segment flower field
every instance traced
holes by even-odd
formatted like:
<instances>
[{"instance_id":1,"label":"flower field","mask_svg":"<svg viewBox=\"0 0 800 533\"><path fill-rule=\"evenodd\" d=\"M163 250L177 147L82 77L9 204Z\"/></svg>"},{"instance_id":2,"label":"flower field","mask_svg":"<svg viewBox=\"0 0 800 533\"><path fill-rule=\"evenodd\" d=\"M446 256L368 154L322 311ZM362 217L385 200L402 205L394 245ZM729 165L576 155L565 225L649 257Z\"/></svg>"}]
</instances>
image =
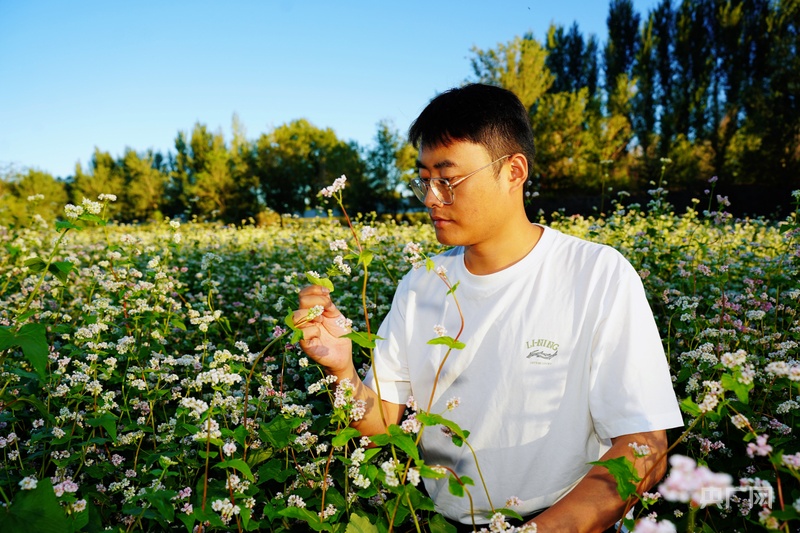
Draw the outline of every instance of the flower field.
<instances>
[{"instance_id":1,"label":"flower field","mask_svg":"<svg viewBox=\"0 0 800 533\"><path fill-rule=\"evenodd\" d=\"M449 476L418 456L417 433L444 424L453 434L454 445L468 444L468 428L458 428L439 413L415 412L411 422L370 440L347 427L360 410L346 383L335 387L299 350L289 315L297 305L296 292L310 282L332 284L337 305L352 319L358 366L368 365L373 334L390 305L396 283L424 253L432 257L439 249L430 227L356 218L289 219L283 226L235 227L175 221L139 226L118 225L104 219L105 206L114 196L104 195L98 200L67 207L62 221L52 226L37 218L24 227L0 228L0 423L0 531L331 531L335 532L450 531L421 489L420 478ZM724 200L677 215L657 192L648 206L619 205L603 218L554 216L549 225L566 233L615 246L631 261L642 277L662 333L687 427L671 432L670 473L655 493L641 495L634 509L635 531L797 531L800 526L800 364L797 357L800 334L800 227L795 216L779 221L734 219L724 212ZM482 489L480 482L451 476L451 491L465 496ZM503 529L503 516L515 516L512 500L497 513L495 528ZM622 490L633 482L617 473Z\"/></svg>"}]
</instances>

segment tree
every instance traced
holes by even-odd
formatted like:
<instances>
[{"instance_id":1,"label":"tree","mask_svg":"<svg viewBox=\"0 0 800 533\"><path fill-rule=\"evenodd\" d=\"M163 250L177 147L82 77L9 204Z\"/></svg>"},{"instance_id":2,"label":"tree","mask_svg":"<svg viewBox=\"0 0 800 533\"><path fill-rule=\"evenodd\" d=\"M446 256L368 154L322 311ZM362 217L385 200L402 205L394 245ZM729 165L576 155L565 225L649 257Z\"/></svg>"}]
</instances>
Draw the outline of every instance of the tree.
<instances>
[{"instance_id":1,"label":"tree","mask_svg":"<svg viewBox=\"0 0 800 533\"><path fill-rule=\"evenodd\" d=\"M331 129L319 129L303 118L278 127L268 134L262 134L256 142L255 174L259 181L263 203L280 214L301 213L315 204L317 192L344 173L353 184L363 180L363 169L357 147L340 141Z\"/></svg>"},{"instance_id":2,"label":"tree","mask_svg":"<svg viewBox=\"0 0 800 533\"><path fill-rule=\"evenodd\" d=\"M670 0L662 0L652 13L652 32L654 43L654 58L656 75L655 94L659 138L658 157L667 157L675 132L675 125L673 104L674 94L673 86L674 66L674 21L675 17Z\"/></svg>"},{"instance_id":3,"label":"tree","mask_svg":"<svg viewBox=\"0 0 800 533\"><path fill-rule=\"evenodd\" d=\"M396 214L400 211L408 195L403 193L409 191L408 184L413 177L415 168L416 150L404 140L389 121L381 121L378 125L378 130L375 137L375 144L366 154L366 175L372 203L371 209L378 212L387 211Z\"/></svg>"},{"instance_id":4,"label":"tree","mask_svg":"<svg viewBox=\"0 0 800 533\"><path fill-rule=\"evenodd\" d=\"M744 3L740 0L727 0L716 9L715 28L716 36L714 40L715 52L715 61L712 76L712 101L710 110L712 123L711 144L715 154L715 171L727 178L728 171L726 164L729 146L740 125L740 114L742 107L741 96L748 69L746 49L744 39Z\"/></svg>"},{"instance_id":5,"label":"tree","mask_svg":"<svg viewBox=\"0 0 800 533\"><path fill-rule=\"evenodd\" d=\"M89 165L88 173L84 172L80 165L76 165L75 174L69 188L70 195L72 202L79 205L85 198L97 202L99 194L112 194L122 197L125 191L125 178L122 169L109 152L103 152L96 148ZM111 218L117 218L121 215L122 204L114 202L108 205L108 212Z\"/></svg>"},{"instance_id":6,"label":"tree","mask_svg":"<svg viewBox=\"0 0 800 533\"><path fill-rule=\"evenodd\" d=\"M258 201L259 191L259 182L254 172L255 160L255 151L253 143L246 139L246 132L237 115L235 113L232 119L232 129L233 135L230 149L228 165L233 185L231 192L232 198L225 218L231 222L239 222L257 214L261 208Z\"/></svg>"},{"instance_id":7,"label":"tree","mask_svg":"<svg viewBox=\"0 0 800 533\"><path fill-rule=\"evenodd\" d=\"M639 35L640 15L634 11L632 0L612 0L607 20L608 38L604 51L605 84L607 95L615 92L620 82L618 78L623 75L629 79L633 78L633 67L639 44ZM619 114L621 110L613 108L614 102L609 102L609 114Z\"/></svg>"},{"instance_id":8,"label":"tree","mask_svg":"<svg viewBox=\"0 0 800 533\"><path fill-rule=\"evenodd\" d=\"M169 172L165 187L165 197L162 203L162 209L169 217L175 217L187 214L191 211L190 200L187 189L190 185L190 152L185 132L179 131L174 142L176 153L168 153L168 164Z\"/></svg>"},{"instance_id":9,"label":"tree","mask_svg":"<svg viewBox=\"0 0 800 533\"><path fill-rule=\"evenodd\" d=\"M677 134L682 134L689 140L703 141L708 139L710 131L709 111L711 79L714 64L712 43L714 38L713 25L713 0L698 0L690 2L683 2L677 11L675 41L675 60L676 72L673 101L672 99Z\"/></svg>"},{"instance_id":10,"label":"tree","mask_svg":"<svg viewBox=\"0 0 800 533\"><path fill-rule=\"evenodd\" d=\"M597 92L598 74L597 51L598 47L596 37L592 35L586 43L575 22L570 28L569 32L565 34L563 26L551 25L548 32L545 48L547 52L546 61L546 66L554 76L554 82L548 92L575 92L586 86L590 98L594 98Z\"/></svg>"},{"instance_id":11,"label":"tree","mask_svg":"<svg viewBox=\"0 0 800 533\"><path fill-rule=\"evenodd\" d=\"M524 38L516 37L508 44L499 44L496 49L483 51L474 46L472 51L475 56L470 60L473 70L478 82L502 87L514 92L526 108L531 109L536 101L549 89L554 82L554 78L546 66L547 53L540 43L529 35Z\"/></svg>"},{"instance_id":12,"label":"tree","mask_svg":"<svg viewBox=\"0 0 800 533\"><path fill-rule=\"evenodd\" d=\"M654 33L654 27L656 23L654 13L650 13L641 33L641 41L637 54L633 72L636 88L636 92L632 100L632 114L633 120L632 127L641 150L641 161L648 179L656 172L656 163L660 158L657 154L657 95L656 91L657 79L656 39Z\"/></svg>"},{"instance_id":13,"label":"tree","mask_svg":"<svg viewBox=\"0 0 800 533\"><path fill-rule=\"evenodd\" d=\"M743 127L759 140L759 144L745 143L741 166L748 182L796 185L800 182L800 104L796 96L800 93L800 6L797 0L779 0L774 2L754 2L746 19L745 37L751 59L750 76L746 84L743 101L746 111L746 118Z\"/></svg>"},{"instance_id":14,"label":"tree","mask_svg":"<svg viewBox=\"0 0 800 533\"><path fill-rule=\"evenodd\" d=\"M0 182L0 197L2 208L0 208L0 224L26 224L30 222L31 218L37 215L46 221L51 222L61 213L68 199L65 183L54 178L51 174L34 169L28 169L24 172L10 171Z\"/></svg>"},{"instance_id":15,"label":"tree","mask_svg":"<svg viewBox=\"0 0 800 533\"><path fill-rule=\"evenodd\" d=\"M120 199L122 206L120 215L123 220L131 221L135 220L144 221L154 217L158 218L160 214L160 203L163 197L165 185L165 177L155 166L154 156L151 152L141 156L133 150L128 148L119 163L125 182L124 193Z\"/></svg>"},{"instance_id":16,"label":"tree","mask_svg":"<svg viewBox=\"0 0 800 533\"><path fill-rule=\"evenodd\" d=\"M208 130L205 125L197 124L193 130L190 142L191 153L190 166L191 170L189 184L187 189L196 212L212 219L225 219L233 205L232 196L235 186L228 164L228 150L221 132L213 133Z\"/></svg>"},{"instance_id":17,"label":"tree","mask_svg":"<svg viewBox=\"0 0 800 533\"><path fill-rule=\"evenodd\" d=\"M588 89L582 88L576 93L565 92L543 95L533 115L533 130L537 145L537 156L533 167L543 192L550 192L560 190L574 190L589 173L593 139L586 126L586 110L588 103Z\"/></svg>"}]
</instances>

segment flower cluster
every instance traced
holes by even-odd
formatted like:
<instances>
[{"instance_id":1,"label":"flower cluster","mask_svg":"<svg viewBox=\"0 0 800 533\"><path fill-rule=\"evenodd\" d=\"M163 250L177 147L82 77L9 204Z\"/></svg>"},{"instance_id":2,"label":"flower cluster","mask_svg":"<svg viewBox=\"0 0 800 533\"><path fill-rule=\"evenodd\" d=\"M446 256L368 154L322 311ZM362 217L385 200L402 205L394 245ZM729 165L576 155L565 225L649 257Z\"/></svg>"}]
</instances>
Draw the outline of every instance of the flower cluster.
<instances>
[{"instance_id":1,"label":"flower cluster","mask_svg":"<svg viewBox=\"0 0 800 533\"><path fill-rule=\"evenodd\" d=\"M679 455L672 455L669 460L671 467L669 474L665 481L659 485L659 492L665 500L673 501L688 502L695 506L702 507L723 502L732 489L732 479L730 475L723 473L715 473L704 466L700 466L691 458Z\"/></svg>"}]
</instances>

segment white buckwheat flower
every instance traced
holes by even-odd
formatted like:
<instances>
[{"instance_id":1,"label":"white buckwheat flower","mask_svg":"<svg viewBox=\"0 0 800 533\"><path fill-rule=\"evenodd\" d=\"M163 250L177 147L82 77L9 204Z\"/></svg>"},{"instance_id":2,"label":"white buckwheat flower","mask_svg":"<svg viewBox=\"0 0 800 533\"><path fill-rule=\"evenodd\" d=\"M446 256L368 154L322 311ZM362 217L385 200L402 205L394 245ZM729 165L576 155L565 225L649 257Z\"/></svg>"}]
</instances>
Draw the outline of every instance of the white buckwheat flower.
<instances>
[{"instance_id":1,"label":"white buckwheat flower","mask_svg":"<svg viewBox=\"0 0 800 533\"><path fill-rule=\"evenodd\" d=\"M20 490L32 490L37 487L38 481L35 477L28 476L19 481Z\"/></svg>"},{"instance_id":2,"label":"white buckwheat flower","mask_svg":"<svg viewBox=\"0 0 800 533\"><path fill-rule=\"evenodd\" d=\"M324 188L318 194L328 198L332 197L335 193L340 191L344 189L346 181L346 176L342 175L334 181L332 185Z\"/></svg>"},{"instance_id":3,"label":"white buckwheat flower","mask_svg":"<svg viewBox=\"0 0 800 533\"><path fill-rule=\"evenodd\" d=\"M70 219L77 219L84 212L84 208L80 206L76 206L72 204L66 204L64 207L66 217Z\"/></svg>"}]
</instances>

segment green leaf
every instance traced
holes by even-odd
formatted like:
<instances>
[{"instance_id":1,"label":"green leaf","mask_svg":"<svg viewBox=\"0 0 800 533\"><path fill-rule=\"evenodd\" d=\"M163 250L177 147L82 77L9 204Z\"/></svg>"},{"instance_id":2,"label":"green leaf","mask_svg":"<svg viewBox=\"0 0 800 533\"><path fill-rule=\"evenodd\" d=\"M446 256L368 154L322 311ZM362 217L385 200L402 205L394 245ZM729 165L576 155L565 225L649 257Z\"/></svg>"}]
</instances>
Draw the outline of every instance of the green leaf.
<instances>
[{"instance_id":1,"label":"green leaf","mask_svg":"<svg viewBox=\"0 0 800 533\"><path fill-rule=\"evenodd\" d=\"M5 350L16 345L15 339L16 340L14 332L12 326L0 326L0 351Z\"/></svg>"},{"instance_id":2,"label":"green leaf","mask_svg":"<svg viewBox=\"0 0 800 533\"><path fill-rule=\"evenodd\" d=\"M737 378L741 376L741 372L737 371L735 376L728 373L722 375L721 380L722 387L726 390L733 391L741 402L745 404L749 403L749 392L753 387L753 382L747 384L741 383Z\"/></svg>"},{"instance_id":3,"label":"green leaf","mask_svg":"<svg viewBox=\"0 0 800 533\"><path fill-rule=\"evenodd\" d=\"M622 456L604 461L596 461L589 464L605 467L614 478L617 484L617 491L623 501L625 501L632 496L636 495L636 490L637 484L641 479L636 470L632 462L626 457Z\"/></svg>"},{"instance_id":4,"label":"green leaf","mask_svg":"<svg viewBox=\"0 0 800 533\"><path fill-rule=\"evenodd\" d=\"M452 349L462 349L466 346L463 342L456 340L451 337L447 336L433 338L426 343L432 345L445 345Z\"/></svg>"},{"instance_id":5,"label":"green leaf","mask_svg":"<svg viewBox=\"0 0 800 533\"><path fill-rule=\"evenodd\" d=\"M452 421L444 418L443 416L436 414L432 414L419 411L416 417L420 422L426 426L430 426L443 425L448 428L458 437L463 441L467 439L470 431L462 430L459 425Z\"/></svg>"},{"instance_id":6,"label":"green leaf","mask_svg":"<svg viewBox=\"0 0 800 533\"><path fill-rule=\"evenodd\" d=\"M14 259L20 254L21 250L21 248L17 246L14 246L10 244L5 244L5 248L7 252L12 259Z\"/></svg>"},{"instance_id":7,"label":"green leaf","mask_svg":"<svg viewBox=\"0 0 800 533\"><path fill-rule=\"evenodd\" d=\"M371 263L374 257L374 255L371 251L367 250L365 250L360 254L359 259L359 263L361 263L366 267L368 267Z\"/></svg>"},{"instance_id":8,"label":"green leaf","mask_svg":"<svg viewBox=\"0 0 800 533\"><path fill-rule=\"evenodd\" d=\"M408 455L416 460L420 460L419 452L415 442L411 435L407 434L396 424L391 424L388 429L390 436L389 442L403 450Z\"/></svg>"},{"instance_id":9,"label":"green leaf","mask_svg":"<svg viewBox=\"0 0 800 533\"><path fill-rule=\"evenodd\" d=\"M335 436L331 441L331 445L335 447L341 447L345 445L349 441L354 438L361 436L361 432L354 428L350 427L346 427Z\"/></svg>"},{"instance_id":10,"label":"green leaf","mask_svg":"<svg viewBox=\"0 0 800 533\"><path fill-rule=\"evenodd\" d=\"M269 422L261 425L259 432L260 437L275 448L283 448L289 444L293 439L293 430L298 427L303 421L299 418L286 418L282 416L278 416Z\"/></svg>"},{"instance_id":11,"label":"green leaf","mask_svg":"<svg viewBox=\"0 0 800 533\"><path fill-rule=\"evenodd\" d=\"M430 533L457 533L456 527L447 521L443 516L439 514L435 514L430 518L429 523Z\"/></svg>"},{"instance_id":12,"label":"green leaf","mask_svg":"<svg viewBox=\"0 0 800 533\"><path fill-rule=\"evenodd\" d=\"M107 222L97 215L90 213L85 212L78 216L78 219L81 220L94 222L101 226L106 226Z\"/></svg>"},{"instance_id":13,"label":"green leaf","mask_svg":"<svg viewBox=\"0 0 800 533\"><path fill-rule=\"evenodd\" d=\"M277 459L272 459L262 466L258 471L258 475L260 482L268 480L274 480L280 483L282 483L296 472L293 468L283 468L283 462Z\"/></svg>"},{"instance_id":14,"label":"green leaf","mask_svg":"<svg viewBox=\"0 0 800 533\"><path fill-rule=\"evenodd\" d=\"M192 533L194 524L196 520L193 514L187 514L180 512L177 516L180 521L185 525L187 529L187 533Z\"/></svg>"},{"instance_id":15,"label":"green leaf","mask_svg":"<svg viewBox=\"0 0 800 533\"><path fill-rule=\"evenodd\" d=\"M379 532L378 528L369 521L368 518L356 514L352 514L346 528L345 533L377 533Z\"/></svg>"},{"instance_id":16,"label":"green leaf","mask_svg":"<svg viewBox=\"0 0 800 533\"><path fill-rule=\"evenodd\" d=\"M32 490L22 490L17 493L10 507L0 514L0 531L34 531L38 533L62 533L71 529L69 521L65 515L56 498L51 481L47 478L38 481L37 487Z\"/></svg>"},{"instance_id":17,"label":"green leaf","mask_svg":"<svg viewBox=\"0 0 800 533\"><path fill-rule=\"evenodd\" d=\"M252 448L248 449L247 457L246 461L251 468L251 469L257 465L262 463L268 459L272 457L273 453L272 449L268 447L254 449Z\"/></svg>"},{"instance_id":18,"label":"green leaf","mask_svg":"<svg viewBox=\"0 0 800 533\"><path fill-rule=\"evenodd\" d=\"M183 331L187 331L186 325L180 320L176 319L172 319L169 324L174 327Z\"/></svg>"},{"instance_id":19,"label":"green leaf","mask_svg":"<svg viewBox=\"0 0 800 533\"><path fill-rule=\"evenodd\" d=\"M459 482L455 476L451 475L448 479L448 489L451 494L458 497L464 497L464 489L463 485Z\"/></svg>"},{"instance_id":20,"label":"green leaf","mask_svg":"<svg viewBox=\"0 0 800 533\"><path fill-rule=\"evenodd\" d=\"M22 348L23 353L34 369L43 381L46 377L46 370L49 351L49 347L46 337L46 328L44 324L40 323L29 323L22 326L15 335L15 343Z\"/></svg>"},{"instance_id":21,"label":"green leaf","mask_svg":"<svg viewBox=\"0 0 800 533\"><path fill-rule=\"evenodd\" d=\"M296 343L303 339L303 331L297 327L293 319L294 311L290 310L286 317L284 319L284 323L293 331L290 341L291 345Z\"/></svg>"},{"instance_id":22,"label":"green leaf","mask_svg":"<svg viewBox=\"0 0 800 533\"><path fill-rule=\"evenodd\" d=\"M87 419L87 422L90 426L95 427L102 426L108 433L113 441L117 441L117 418L110 413L105 413L96 418Z\"/></svg>"},{"instance_id":23,"label":"green leaf","mask_svg":"<svg viewBox=\"0 0 800 533\"><path fill-rule=\"evenodd\" d=\"M523 518L520 514L516 512L511 509L505 508L501 508L503 509L497 509L496 513L497 512L507 517L522 521L524 519Z\"/></svg>"},{"instance_id":24,"label":"green leaf","mask_svg":"<svg viewBox=\"0 0 800 533\"><path fill-rule=\"evenodd\" d=\"M58 231L72 229L79 231L82 230L82 227L78 226L67 220L60 220L55 222L55 226Z\"/></svg>"},{"instance_id":25,"label":"green leaf","mask_svg":"<svg viewBox=\"0 0 800 533\"><path fill-rule=\"evenodd\" d=\"M33 272L42 272L46 267L46 262L37 256L27 259L23 264L26 266Z\"/></svg>"},{"instance_id":26,"label":"green leaf","mask_svg":"<svg viewBox=\"0 0 800 533\"><path fill-rule=\"evenodd\" d=\"M382 338L374 334L370 334L366 332L353 331L347 334L341 336L344 338L347 338L351 340L356 344L361 347L367 349L374 349L376 345L376 340L383 340Z\"/></svg>"},{"instance_id":27,"label":"green leaf","mask_svg":"<svg viewBox=\"0 0 800 533\"><path fill-rule=\"evenodd\" d=\"M699 417L702 413L698 405L688 397L680 401L680 406L683 411L689 415L693 417Z\"/></svg>"},{"instance_id":28,"label":"green leaf","mask_svg":"<svg viewBox=\"0 0 800 533\"><path fill-rule=\"evenodd\" d=\"M170 522L174 521L175 507L171 499L178 494L175 491L162 490L154 493L149 493L145 495L145 499L151 504L166 521Z\"/></svg>"},{"instance_id":29,"label":"green leaf","mask_svg":"<svg viewBox=\"0 0 800 533\"><path fill-rule=\"evenodd\" d=\"M286 517L293 518L307 522L309 526L316 531L331 531L331 525L321 521L318 515L306 509L302 509L298 507L287 507L279 512L280 515Z\"/></svg>"},{"instance_id":30,"label":"green leaf","mask_svg":"<svg viewBox=\"0 0 800 533\"><path fill-rule=\"evenodd\" d=\"M419 471L421 477L433 479L439 479L444 478L446 474L439 469L435 469L421 462L417 462L415 466Z\"/></svg>"},{"instance_id":31,"label":"green leaf","mask_svg":"<svg viewBox=\"0 0 800 533\"><path fill-rule=\"evenodd\" d=\"M250 481L254 483L255 479L249 466L244 460L240 459L231 459L229 460L223 461L214 465L214 468L231 468L240 472Z\"/></svg>"},{"instance_id":32,"label":"green leaf","mask_svg":"<svg viewBox=\"0 0 800 533\"><path fill-rule=\"evenodd\" d=\"M49 267L48 270L61 281L65 284L68 280L68 276L72 269L74 265L70 262L66 261L61 261L57 262L53 262Z\"/></svg>"},{"instance_id":33,"label":"green leaf","mask_svg":"<svg viewBox=\"0 0 800 533\"><path fill-rule=\"evenodd\" d=\"M306 277L310 283L314 285L321 286L326 288L333 293L334 287L332 281L328 278L324 278L315 276L309 272L306 272Z\"/></svg>"}]
</instances>

